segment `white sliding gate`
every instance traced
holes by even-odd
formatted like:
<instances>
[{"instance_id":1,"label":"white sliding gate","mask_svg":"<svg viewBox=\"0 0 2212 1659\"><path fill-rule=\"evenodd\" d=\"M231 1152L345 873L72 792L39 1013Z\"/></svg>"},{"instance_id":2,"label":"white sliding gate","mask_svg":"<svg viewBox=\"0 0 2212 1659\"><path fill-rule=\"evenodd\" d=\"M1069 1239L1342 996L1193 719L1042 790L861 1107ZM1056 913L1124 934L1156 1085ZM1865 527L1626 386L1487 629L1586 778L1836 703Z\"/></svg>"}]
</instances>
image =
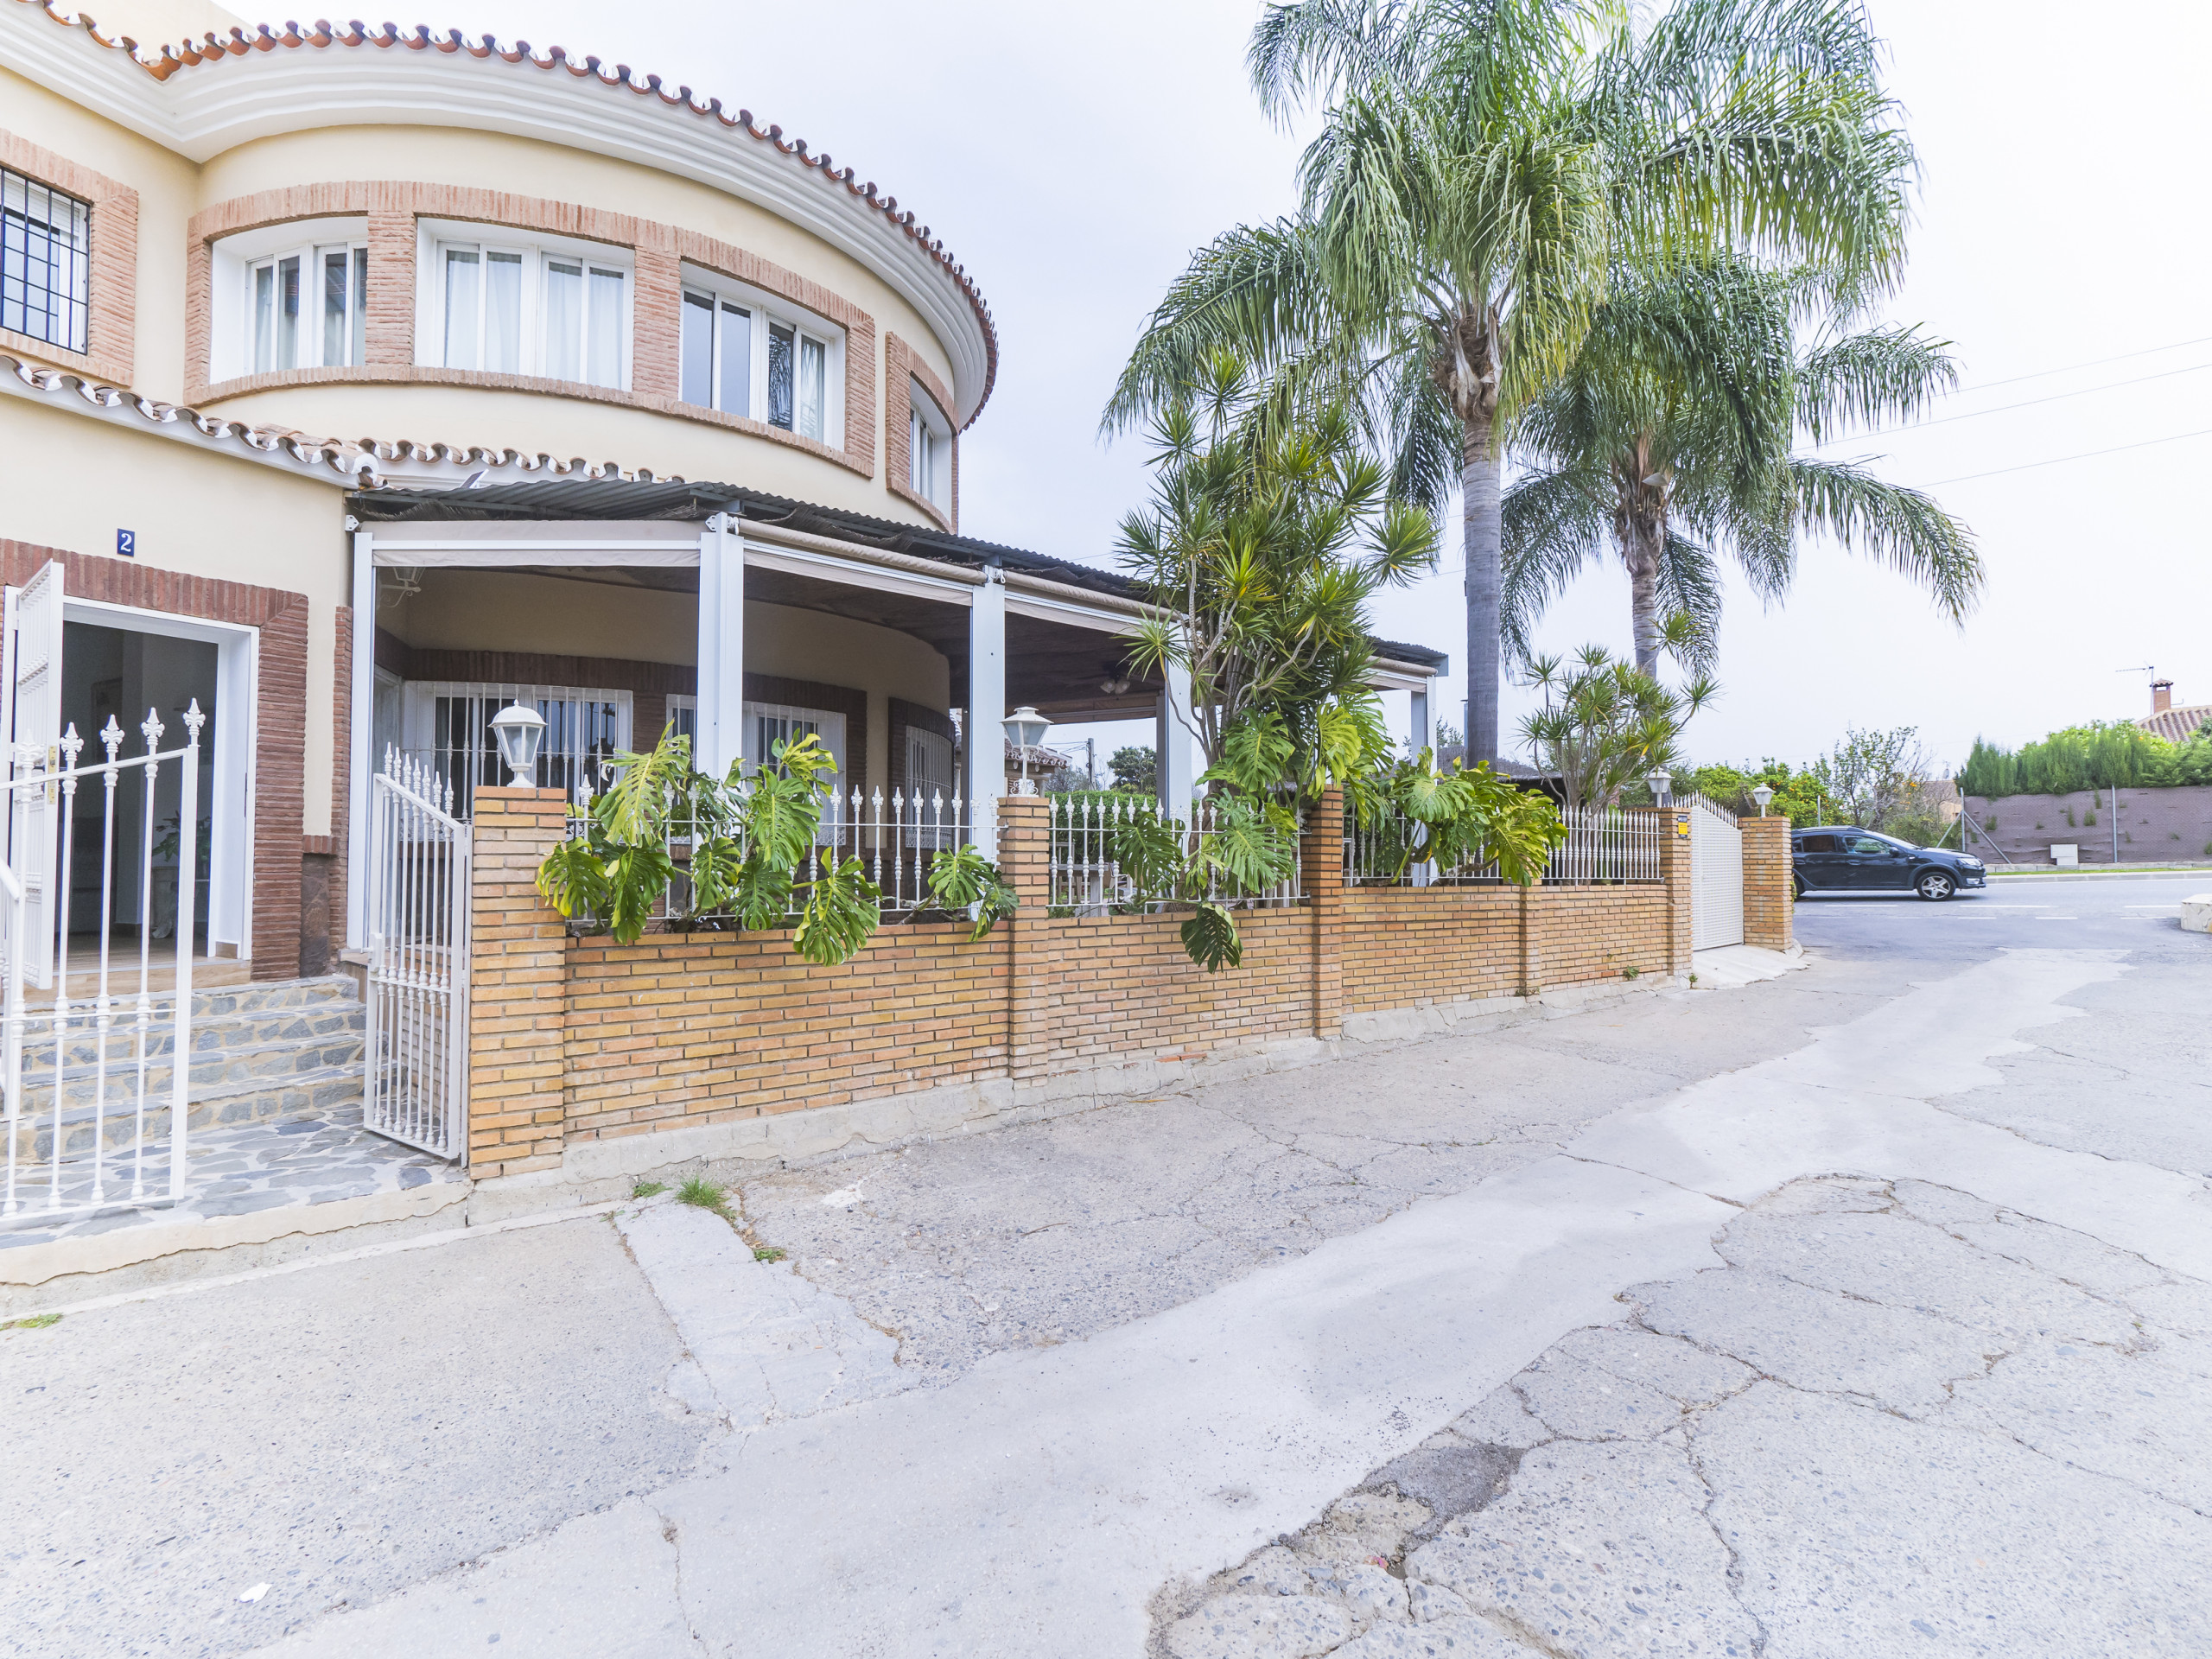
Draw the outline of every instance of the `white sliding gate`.
<instances>
[{"instance_id":1,"label":"white sliding gate","mask_svg":"<svg viewBox=\"0 0 2212 1659\"><path fill-rule=\"evenodd\" d=\"M429 766L387 750L385 770L372 777L368 854L368 1004L365 1127L449 1160L461 1158L466 1151L469 865L470 830L453 816L453 791Z\"/></svg>"},{"instance_id":2,"label":"white sliding gate","mask_svg":"<svg viewBox=\"0 0 2212 1659\"><path fill-rule=\"evenodd\" d=\"M105 759L79 766L84 744L73 725L54 746L14 745L8 777L10 846L0 872L0 974L4 974L4 1012L0 1012L0 1092L3 1092L7 1149L0 1218L25 1225L111 1208L179 1201L190 1192L188 1147L193 1019L191 977L195 929L200 734L206 719L194 699L183 716L188 740L181 749L157 750L165 727L152 709L141 727L146 753L122 759L124 734L112 716L99 734ZM98 915L74 914L76 864L98 848ZM138 831L126 870L116 832L118 791L136 788ZM174 874L175 916L159 919L154 899L156 873ZM158 996L154 976L172 965L168 951L152 949L164 927L174 936L174 983ZM118 913L118 876L134 877L136 920ZM70 938L97 928L96 943L79 963L69 959ZM99 836L78 836L79 810L98 811ZM27 1007L27 990L51 990L52 1002ZM164 793L169 763L178 763L175 794ZM174 801L177 816L163 823L160 807Z\"/></svg>"},{"instance_id":3,"label":"white sliding gate","mask_svg":"<svg viewBox=\"0 0 2212 1659\"><path fill-rule=\"evenodd\" d=\"M1734 815L1692 792L1681 797L1690 810L1692 865L1692 949L1697 950L1740 944L1743 939L1743 836Z\"/></svg>"}]
</instances>

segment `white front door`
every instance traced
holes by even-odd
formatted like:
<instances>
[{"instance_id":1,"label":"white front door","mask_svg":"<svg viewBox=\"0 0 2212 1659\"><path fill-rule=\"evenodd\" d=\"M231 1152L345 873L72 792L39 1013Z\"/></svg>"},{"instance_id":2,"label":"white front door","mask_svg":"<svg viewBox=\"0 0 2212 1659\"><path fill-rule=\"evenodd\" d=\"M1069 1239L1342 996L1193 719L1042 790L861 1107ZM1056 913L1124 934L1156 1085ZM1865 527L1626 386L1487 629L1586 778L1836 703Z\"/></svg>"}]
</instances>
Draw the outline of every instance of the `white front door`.
<instances>
[{"instance_id":1,"label":"white front door","mask_svg":"<svg viewBox=\"0 0 2212 1659\"><path fill-rule=\"evenodd\" d=\"M0 728L8 740L10 778L60 768L64 583L61 563L51 560L23 588L5 589L5 665L0 672ZM24 976L30 985L44 989L52 984L56 918L53 866L56 839L52 787L14 791L8 823L8 860L25 887Z\"/></svg>"}]
</instances>

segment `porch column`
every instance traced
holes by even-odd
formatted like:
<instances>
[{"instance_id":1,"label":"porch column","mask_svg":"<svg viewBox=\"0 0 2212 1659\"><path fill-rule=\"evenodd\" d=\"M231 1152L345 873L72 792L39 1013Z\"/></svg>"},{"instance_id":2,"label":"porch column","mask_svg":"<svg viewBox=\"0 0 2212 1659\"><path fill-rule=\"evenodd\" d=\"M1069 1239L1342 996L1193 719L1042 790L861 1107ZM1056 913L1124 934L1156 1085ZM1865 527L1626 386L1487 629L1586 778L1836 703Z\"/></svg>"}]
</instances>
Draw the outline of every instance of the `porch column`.
<instances>
[{"instance_id":1,"label":"porch column","mask_svg":"<svg viewBox=\"0 0 2212 1659\"><path fill-rule=\"evenodd\" d=\"M1195 724L1192 715L1189 675L1186 666L1171 661L1166 667L1166 685L1160 697L1156 777L1163 808L1168 817L1179 822L1189 819L1195 787L1192 751Z\"/></svg>"},{"instance_id":2,"label":"porch column","mask_svg":"<svg viewBox=\"0 0 2212 1659\"><path fill-rule=\"evenodd\" d=\"M745 583L742 539L728 513L718 513L708 518L699 537L699 601L697 610L697 673L696 763L702 772L722 777L742 752Z\"/></svg>"},{"instance_id":3,"label":"porch column","mask_svg":"<svg viewBox=\"0 0 2212 1659\"><path fill-rule=\"evenodd\" d=\"M986 858L997 859L996 802L1005 785L1001 728L1007 709L1006 692L1006 599L1002 569L994 565L986 569L983 585L976 590L969 613L969 679L965 729L968 811L973 842Z\"/></svg>"},{"instance_id":4,"label":"porch column","mask_svg":"<svg viewBox=\"0 0 2212 1659\"><path fill-rule=\"evenodd\" d=\"M373 748L377 579L373 559L373 535L365 529L353 528L353 562L350 743L346 875L346 948L356 950L367 949L368 834L371 780L376 764ZM349 517L349 528L358 524Z\"/></svg>"},{"instance_id":5,"label":"porch column","mask_svg":"<svg viewBox=\"0 0 2212 1659\"><path fill-rule=\"evenodd\" d=\"M1411 721L1411 744L1414 758L1417 759L1422 751L1433 747L1433 728L1431 713L1431 694L1434 683L1431 679L1410 693Z\"/></svg>"}]
</instances>

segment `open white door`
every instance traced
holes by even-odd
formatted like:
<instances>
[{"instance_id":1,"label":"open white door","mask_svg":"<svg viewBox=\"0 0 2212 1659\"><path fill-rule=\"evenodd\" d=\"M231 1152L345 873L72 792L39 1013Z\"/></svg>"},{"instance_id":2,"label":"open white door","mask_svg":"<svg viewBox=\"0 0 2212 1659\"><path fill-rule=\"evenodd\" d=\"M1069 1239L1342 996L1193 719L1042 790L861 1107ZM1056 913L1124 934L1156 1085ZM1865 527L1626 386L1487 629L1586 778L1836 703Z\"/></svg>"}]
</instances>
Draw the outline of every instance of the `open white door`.
<instances>
[{"instance_id":1,"label":"open white door","mask_svg":"<svg viewBox=\"0 0 2212 1659\"><path fill-rule=\"evenodd\" d=\"M4 662L0 664L0 731L8 740L9 777L12 779L60 768L64 583L61 563L53 560L22 588L5 589ZM52 786L12 791L8 822L8 861L25 887L23 959L28 986L50 988L54 972L55 816Z\"/></svg>"}]
</instances>

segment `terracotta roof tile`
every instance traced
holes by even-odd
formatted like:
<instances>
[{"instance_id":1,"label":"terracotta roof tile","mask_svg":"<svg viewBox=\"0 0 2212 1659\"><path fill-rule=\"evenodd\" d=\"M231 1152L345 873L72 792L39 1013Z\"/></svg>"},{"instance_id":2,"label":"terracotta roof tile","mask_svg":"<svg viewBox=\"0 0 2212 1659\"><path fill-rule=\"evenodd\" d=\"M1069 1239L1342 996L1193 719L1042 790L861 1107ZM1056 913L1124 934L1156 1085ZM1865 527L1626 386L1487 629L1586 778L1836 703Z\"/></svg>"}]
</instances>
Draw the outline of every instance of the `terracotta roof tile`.
<instances>
[{"instance_id":1,"label":"terracotta roof tile","mask_svg":"<svg viewBox=\"0 0 2212 1659\"><path fill-rule=\"evenodd\" d=\"M259 426L213 416L0 353L0 367L25 386L59 404L74 398L96 410L134 412L149 429L189 425L203 436L264 454L283 454L300 462L372 486L385 482L385 467L395 463L443 465L461 473L510 469L527 474L585 479L616 478L652 481L659 476L646 469L626 470L613 463L528 454L512 448L400 439L316 437L284 427Z\"/></svg>"},{"instance_id":2,"label":"terracotta roof tile","mask_svg":"<svg viewBox=\"0 0 2212 1659\"><path fill-rule=\"evenodd\" d=\"M995 385L999 354L995 321L978 287L928 226L871 181L861 181L852 167L837 167L828 152L813 152L804 139L785 137L780 124L760 126L749 110L726 111L719 97L701 99L686 85L670 92L658 74L635 75L629 65L606 66L597 55L577 61L556 44L541 56L524 40L503 46L490 34L470 39L456 29L438 33L421 25L407 31L388 22L379 27L319 21L304 29L296 22L233 29L226 38L210 32L200 40L162 47L159 58L148 58L136 40L100 31L93 19L46 0L13 0L13 3L36 5L57 25L80 30L103 48L124 53L156 81L234 59L287 49L370 47L467 56L595 80L602 86L683 107L727 130L738 130L823 173L912 239L944 270L967 298L982 329L987 353L985 382L969 424L981 413Z\"/></svg>"}]
</instances>

